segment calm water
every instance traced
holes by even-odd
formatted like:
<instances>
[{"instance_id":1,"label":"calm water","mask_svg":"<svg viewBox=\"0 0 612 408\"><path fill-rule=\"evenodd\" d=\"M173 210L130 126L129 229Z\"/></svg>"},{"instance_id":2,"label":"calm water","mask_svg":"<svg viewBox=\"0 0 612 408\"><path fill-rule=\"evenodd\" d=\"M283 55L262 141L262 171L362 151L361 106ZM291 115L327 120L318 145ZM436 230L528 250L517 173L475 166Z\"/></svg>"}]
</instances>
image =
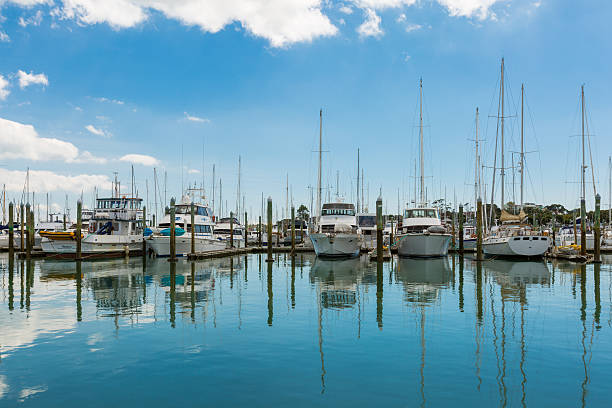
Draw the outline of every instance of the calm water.
<instances>
[{"instance_id":1,"label":"calm water","mask_svg":"<svg viewBox=\"0 0 612 408\"><path fill-rule=\"evenodd\" d=\"M11 269L5 254L0 260L0 407L219 406L551 406L559 407L610 406L612 394L612 284L610 264L583 267L567 263L487 261L478 269L471 259L402 260L377 266L364 260L321 261L309 255L298 256L294 263L282 254L270 265L256 255L192 263L182 261L173 266L165 260L119 260L82 263L80 276L75 263L55 261L15 262Z\"/></svg>"}]
</instances>

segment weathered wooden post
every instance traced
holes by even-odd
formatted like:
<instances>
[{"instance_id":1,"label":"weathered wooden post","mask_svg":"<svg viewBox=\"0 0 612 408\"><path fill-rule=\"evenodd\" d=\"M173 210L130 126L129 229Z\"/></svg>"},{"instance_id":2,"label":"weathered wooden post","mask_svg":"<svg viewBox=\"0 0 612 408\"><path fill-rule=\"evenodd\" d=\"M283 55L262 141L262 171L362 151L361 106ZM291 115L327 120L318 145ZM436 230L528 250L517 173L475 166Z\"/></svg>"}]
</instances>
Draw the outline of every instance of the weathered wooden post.
<instances>
[{"instance_id":1,"label":"weathered wooden post","mask_svg":"<svg viewBox=\"0 0 612 408\"><path fill-rule=\"evenodd\" d=\"M169 262L176 262L176 235L175 224L176 226L175 219L175 200L173 197L170 202L170 253Z\"/></svg>"},{"instance_id":2,"label":"weathered wooden post","mask_svg":"<svg viewBox=\"0 0 612 408\"><path fill-rule=\"evenodd\" d=\"M584 256L585 255L586 255L587 246L586 237L586 203L584 198L582 199L581 200L581 219L580 223L581 231L581 235L580 239L581 245L580 254Z\"/></svg>"},{"instance_id":3,"label":"weathered wooden post","mask_svg":"<svg viewBox=\"0 0 612 408\"><path fill-rule=\"evenodd\" d=\"M142 225L143 236L142 249L142 255L144 260L146 260L147 253L146 244L145 231L147 227L147 217L146 206L143 206ZM145 261L144 261L142 262L147 262Z\"/></svg>"},{"instance_id":4,"label":"weathered wooden post","mask_svg":"<svg viewBox=\"0 0 612 408\"><path fill-rule=\"evenodd\" d=\"M391 246L393 245L394 235L393 230L394 232L394 218L391 218L391 226L389 244L389 250L391 253Z\"/></svg>"},{"instance_id":5,"label":"weathered wooden post","mask_svg":"<svg viewBox=\"0 0 612 408\"><path fill-rule=\"evenodd\" d=\"M67 229L67 224L66 215L64 212L63 217L63 231L66 231Z\"/></svg>"},{"instance_id":6,"label":"weathered wooden post","mask_svg":"<svg viewBox=\"0 0 612 408\"><path fill-rule=\"evenodd\" d=\"M482 221L482 199L478 197L477 204L477 242L477 261L483 261L483 251L482 244L483 240Z\"/></svg>"},{"instance_id":7,"label":"weathered wooden post","mask_svg":"<svg viewBox=\"0 0 612 408\"><path fill-rule=\"evenodd\" d=\"M31 252L32 248L31 244L30 227L31 219L30 221L31 214L30 205L28 202L26 205L26 224L25 228L27 229L26 238L26 258L29 260L31 256ZM23 243L23 239L22 237L22 241Z\"/></svg>"},{"instance_id":8,"label":"weathered wooden post","mask_svg":"<svg viewBox=\"0 0 612 408\"><path fill-rule=\"evenodd\" d=\"M8 248L9 252L9 258L11 261L14 257L14 205L11 201L11 203L9 203L9 238Z\"/></svg>"},{"instance_id":9,"label":"weathered wooden post","mask_svg":"<svg viewBox=\"0 0 612 408\"><path fill-rule=\"evenodd\" d=\"M459 252L462 256L463 255L464 251L464 235L463 214L463 206L461 203L459 206L459 215L458 213L459 221L459 248Z\"/></svg>"},{"instance_id":10,"label":"weathered wooden post","mask_svg":"<svg viewBox=\"0 0 612 408\"><path fill-rule=\"evenodd\" d=\"M191 252L192 256L195 256L195 232L196 234L195 227L195 206L193 202L192 201L190 211L191 209L191 220L190 218L191 226Z\"/></svg>"},{"instance_id":11,"label":"weathered wooden post","mask_svg":"<svg viewBox=\"0 0 612 408\"><path fill-rule=\"evenodd\" d=\"M600 202L601 198L599 194L596 194L595 199L595 209L594 232L594 262L599 263L601 262L600 253L601 234L600 223Z\"/></svg>"},{"instance_id":12,"label":"weathered wooden post","mask_svg":"<svg viewBox=\"0 0 612 408\"><path fill-rule=\"evenodd\" d=\"M233 219L234 215L233 212L230 212L230 248L234 249L234 242L233 223Z\"/></svg>"},{"instance_id":13,"label":"weathered wooden post","mask_svg":"<svg viewBox=\"0 0 612 408\"><path fill-rule=\"evenodd\" d=\"M295 208L293 205L291 208L291 256L294 257L295 255Z\"/></svg>"},{"instance_id":14,"label":"weathered wooden post","mask_svg":"<svg viewBox=\"0 0 612 408\"><path fill-rule=\"evenodd\" d=\"M34 250L35 242L35 217L33 207L33 205L31 209L30 224L30 230L31 232L29 236L30 241L31 249Z\"/></svg>"},{"instance_id":15,"label":"weathered wooden post","mask_svg":"<svg viewBox=\"0 0 612 408\"><path fill-rule=\"evenodd\" d=\"M76 306L77 320L78 322L82 321L82 267L81 260L77 258L76 265L75 279L76 289Z\"/></svg>"},{"instance_id":16,"label":"weathered wooden post","mask_svg":"<svg viewBox=\"0 0 612 408\"><path fill-rule=\"evenodd\" d=\"M258 246L261 247L262 247L262 221L261 216L259 216L258 225Z\"/></svg>"},{"instance_id":17,"label":"weathered wooden post","mask_svg":"<svg viewBox=\"0 0 612 408\"><path fill-rule=\"evenodd\" d=\"M75 258L78 262L82 257L82 244L81 240L82 218L82 203L79 199L77 202L77 221L75 233L76 247Z\"/></svg>"},{"instance_id":18,"label":"weathered wooden post","mask_svg":"<svg viewBox=\"0 0 612 408\"><path fill-rule=\"evenodd\" d=\"M383 262L383 226L382 203L382 197L378 196L376 203L376 213L377 229L376 233L377 241L376 246L377 244L377 262Z\"/></svg>"},{"instance_id":19,"label":"weathered wooden post","mask_svg":"<svg viewBox=\"0 0 612 408\"><path fill-rule=\"evenodd\" d=\"M270 196L267 201L267 257L266 262L273 262L272 251L272 199Z\"/></svg>"},{"instance_id":20,"label":"weathered wooden post","mask_svg":"<svg viewBox=\"0 0 612 408\"><path fill-rule=\"evenodd\" d=\"M246 211L245 210L244 217L244 228L245 226L244 233L244 247L247 248L248 246L248 234L249 236L248 229L248 215Z\"/></svg>"},{"instance_id":21,"label":"weathered wooden post","mask_svg":"<svg viewBox=\"0 0 612 408\"><path fill-rule=\"evenodd\" d=\"M21 203L20 204L20 250L22 253L25 249L25 245L24 247L25 241L25 210L23 202Z\"/></svg>"}]
</instances>

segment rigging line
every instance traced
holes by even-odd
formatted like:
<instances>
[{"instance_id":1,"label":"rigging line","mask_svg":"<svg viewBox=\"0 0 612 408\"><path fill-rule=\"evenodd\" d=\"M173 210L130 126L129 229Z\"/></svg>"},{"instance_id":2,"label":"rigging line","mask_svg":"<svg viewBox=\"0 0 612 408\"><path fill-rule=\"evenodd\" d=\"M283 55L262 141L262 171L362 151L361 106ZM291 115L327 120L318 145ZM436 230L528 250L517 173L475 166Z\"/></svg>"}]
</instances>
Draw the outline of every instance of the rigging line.
<instances>
[{"instance_id":1,"label":"rigging line","mask_svg":"<svg viewBox=\"0 0 612 408\"><path fill-rule=\"evenodd\" d=\"M527 93L524 89L525 100L525 104L527 108L529 119L533 133L533 138L535 141L536 149L538 152L539 163L540 175L540 185L542 194L543 196L544 194L543 169L542 165L541 150L539 141L536 130L532 110L531 112L530 106L528 100ZM545 198L542 196L542 200Z\"/></svg>"},{"instance_id":2,"label":"rigging line","mask_svg":"<svg viewBox=\"0 0 612 408\"><path fill-rule=\"evenodd\" d=\"M589 151L589 155L591 168L592 180L594 193L594 197L597 193L595 181L595 169L593 163L592 151L591 146L591 136L589 126L588 112L585 118L586 128L587 139ZM586 101L585 104L585 110L587 110L586 107Z\"/></svg>"}]
</instances>

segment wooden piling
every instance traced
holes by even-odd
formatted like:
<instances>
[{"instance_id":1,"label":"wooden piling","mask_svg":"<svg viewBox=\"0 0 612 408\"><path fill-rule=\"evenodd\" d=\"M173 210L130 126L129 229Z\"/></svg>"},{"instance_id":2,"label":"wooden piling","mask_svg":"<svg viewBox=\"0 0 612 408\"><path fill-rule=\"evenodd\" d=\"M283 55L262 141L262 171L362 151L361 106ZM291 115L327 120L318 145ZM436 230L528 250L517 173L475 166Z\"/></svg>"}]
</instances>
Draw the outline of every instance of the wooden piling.
<instances>
[{"instance_id":1,"label":"wooden piling","mask_svg":"<svg viewBox=\"0 0 612 408\"><path fill-rule=\"evenodd\" d=\"M234 213L232 212L230 212L230 248L234 248L234 240L233 225L233 221Z\"/></svg>"},{"instance_id":2,"label":"wooden piling","mask_svg":"<svg viewBox=\"0 0 612 408\"><path fill-rule=\"evenodd\" d=\"M67 229L66 215L64 212L63 217L63 231L66 231Z\"/></svg>"},{"instance_id":3,"label":"wooden piling","mask_svg":"<svg viewBox=\"0 0 612 408\"><path fill-rule=\"evenodd\" d=\"M459 253L462 254L464 253L464 235L463 214L463 206L461 203L459 206L459 215L458 213L459 221L459 233L458 231L459 237Z\"/></svg>"},{"instance_id":4,"label":"wooden piling","mask_svg":"<svg viewBox=\"0 0 612 408\"><path fill-rule=\"evenodd\" d=\"M244 217L244 246L245 248L248 247L248 217L247 219L248 215L246 211L245 210Z\"/></svg>"},{"instance_id":5,"label":"wooden piling","mask_svg":"<svg viewBox=\"0 0 612 408\"><path fill-rule=\"evenodd\" d=\"M79 199L77 202L77 221L75 233L76 246L75 259L78 261L82 259L82 243L81 239L82 219L82 203Z\"/></svg>"},{"instance_id":6,"label":"wooden piling","mask_svg":"<svg viewBox=\"0 0 612 408\"><path fill-rule=\"evenodd\" d=\"M270 196L267 201L267 257L266 262L273 262L272 251L272 199Z\"/></svg>"},{"instance_id":7,"label":"wooden piling","mask_svg":"<svg viewBox=\"0 0 612 408\"><path fill-rule=\"evenodd\" d=\"M31 248L30 229L30 223L31 223L30 219L31 215L30 205L31 204L27 203L25 208L26 210L26 224L25 228L27 229L26 236L26 259L30 260L32 247ZM22 237L22 241L23 243L23 239Z\"/></svg>"},{"instance_id":8,"label":"wooden piling","mask_svg":"<svg viewBox=\"0 0 612 408\"><path fill-rule=\"evenodd\" d=\"M295 208L293 205L291 208L291 257L295 257Z\"/></svg>"},{"instance_id":9,"label":"wooden piling","mask_svg":"<svg viewBox=\"0 0 612 408\"><path fill-rule=\"evenodd\" d=\"M176 199L172 198L170 204L170 253L169 262L176 262L176 246L175 213L175 200Z\"/></svg>"},{"instance_id":10,"label":"wooden piling","mask_svg":"<svg viewBox=\"0 0 612 408\"><path fill-rule=\"evenodd\" d=\"M584 256L585 255L586 255L587 246L586 237L586 203L584 198L582 199L581 200L581 238L580 236L581 242L580 240L581 244L580 254Z\"/></svg>"},{"instance_id":11,"label":"wooden piling","mask_svg":"<svg viewBox=\"0 0 612 408\"><path fill-rule=\"evenodd\" d=\"M594 263L601 263L600 252L601 235L600 218L600 204L601 198L599 194L596 194L595 199L595 209L594 232Z\"/></svg>"},{"instance_id":12,"label":"wooden piling","mask_svg":"<svg viewBox=\"0 0 612 408\"><path fill-rule=\"evenodd\" d=\"M20 205L20 250L22 253L25 249L24 245L25 243L24 239L25 237L25 210L23 202Z\"/></svg>"},{"instance_id":13,"label":"wooden piling","mask_svg":"<svg viewBox=\"0 0 612 408\"><path fill-rule=\"evenodd\" d=\"M262 218L260 214L258 221L258 243L259 247L262 247Z\"/></svg>"},{"instance_id":14,"label":"wooden piling","mask_svg":"<svg viewBox=\"0 0 612 408\"><path fill-rule=\"evenodd\" d=\"M11 201L9 204L9 244L8 242L9 258L11 260L13 260L14 256L14 205Z\"/></svg>"},{"instance_id":15,"label":"wooden piling","mask_svg":"<svg viewBox=\"0 0 612 408\"><path fill-rule=\"evenodd\" d=\"M483 250L482 246L483 238L483 234L482 227L483 229L482 220L482 199L478 197L477 204L477 216L476 214L477 222L477 261L483 261Z\"/></svg>"},{"instance_id":16,"label":"wooden piling","mask_svg":"<svg viewBox=\"0 0 612 408\"><path fill-rule=\"evenodd\" d=\"M378 197L376 204L376 213L377 229L376 233L377 241L376 246L377 244L377 262L383 262L383 226L382 203L382 197Z\"/></svg>"},{"instance_id":17,"label":"wooden piling","mask_svg":"<svg viewBox=\"0 0 612 408\"><path fill-rule=\"evenodd\" d=\"M191 228L191 254L194 255L196 254L195 248L195 206L193 202L191 204L190 212L191 220L190 218Z\"/></svg>"},{"instance_id":18,"label":"wooden piling","mask_svg":"<svg viewBox=\"0 0 612 408\"><path fill-rule=\"evenodd\" d=\"M145 260L147 255L146 244L146 240L144 235L147 227L147 217L146 206L143 206L142 230L143 232L142 253L142 255Z\"/></svg>"}]
</instances>

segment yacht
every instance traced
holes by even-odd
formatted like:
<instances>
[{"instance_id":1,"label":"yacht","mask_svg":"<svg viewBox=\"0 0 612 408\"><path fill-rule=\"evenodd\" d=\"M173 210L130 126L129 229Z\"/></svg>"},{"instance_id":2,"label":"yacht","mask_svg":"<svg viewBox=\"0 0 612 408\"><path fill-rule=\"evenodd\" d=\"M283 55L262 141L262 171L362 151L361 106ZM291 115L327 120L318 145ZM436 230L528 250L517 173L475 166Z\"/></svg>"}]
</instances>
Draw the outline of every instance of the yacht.
<instances>
[{"instance_id":1,"label":"yacht","mask_svg":"<svg viewBox=\"0 0 612 408\"><path fill-rule=\"evenodd\" d=\"M402 226L397 238L398 252L399 256L404 257L437 257L446 256L448 252L448 248L451 241L451 236L442 224L438 210L439 209L427 207L425 196L424 171L423 128L422 101L422 79L419 85L419 98L420 124L419 129L420 143L420 202L416 207L405 209L403 217Z\"/></svg>"},{"instance_id":2,"label":"yacht","mask_svg":"<svg viewBox=\"0 0 612 408\"><path fill-rule=\"evenodd\" d=\"M376 248L377 238L377 227L376 214L366 213L357 213L357 224L362 237L363 246L370 250Z\"/></svg>"},{"instance_id":3,"label":"yacht","mask_svg":"<svg viewBox=\"0 0 612 408\"><path fill-rule=\"evenodd\" d=\"M180 203L175 206L175 230L177 233L175 237L176 251L176 256L185 256L191 252L191 241L193 233L196 252L203 252L226 249L226 242L214 237L214 225L212 211L205 203L193 203L194 207L194 226L191 225L191 204L193 201L192 197L185 195L182 199ZM170 214L166 214L156 229L151 229L151 233L144 232L149 235L145 238L148 251L153 253L159 257L163 257L170 256L170 227L171 223Z\"/></svg>"},{"instance_id":4,"label":"yacht","mask_svg":"<svg viewBox=\"0 0 612 408\"><path fill-rule=\"evenodd\" d=\"M418 207L420 208L410 208L405 210L401 228L401 232L398 236L398 254L403 257L440 257L448 255L448 248L451 240L451 236L441 222L437 208Z\"/></svg>"},{"instance_id":5,"label":"yacht","mask_svg":"<svg viewBox=\"0 0 612 408\"><path fill-rule=\"evenodd\" d=\"M504 166L504 110L503 106L504 78L504 58L501 64L500 96L500 119L501 141L500 145L501 157L501 208L500 225L491 228L490 235L483 240L483 251L486 255L525 258L542 257L549 248L551 243L548 236L536 233L526 221L527 217L523 210L524 162L524 151L523 108L521 110L521 148L519 165L521 178L520 183L520 214L511 214L504 210L504 187L505 177ZM521 107L523 107L524 93L524 86L521 86ZM495 179L495 172L493 172L493 182ZM493 190L496 185L492 182Z\"/></svg>"},{"instance_id":6,"label":"yacht","mask_svg":"<svg viewBox=\"0 0 612 408\"><path fill-rule=\"evenodd\" d=\"M233 224L231 227L229 217L225 217L220 219L216 224L214 228L214 234L217 239L225 242L229 247L230 239L230 232L233 227L233 244L235 248L239 248L244 247L245 233L245 229L236 217L233 218Z\"/></svg>"},{"instance_id":7,"label":"yacht","mask_svg":"<svg viewBox=\"0 0 612 408\"><path fill-rule=\"evenodd\" d=\"M345 203L338 202L324 204L316 228L316 232L309 234L311 240L316 254L321 257L355 257L359 255L362 241L361 236L358 231L354 205Z\"/></svg>"},{"instance_id":8,"label":"yacht","mask_svg":"<svg viewBox=\"0 0 612 408\"><path fill-rule=\"evenodd\" d=\"M143 234L142 225L142 198L121 196L116 194L109 198L96 198L96 207L93 211L93 215L89 221L88 230L82 230L81 251L83 258L100 258L121 256L132 253L138 253L142 251ZM50 234L42 238L41 246L43 251L49 256L60 258L73 258L76 253L76 242L74 233L70 234Z\"/></svg>"}]
</instances>

